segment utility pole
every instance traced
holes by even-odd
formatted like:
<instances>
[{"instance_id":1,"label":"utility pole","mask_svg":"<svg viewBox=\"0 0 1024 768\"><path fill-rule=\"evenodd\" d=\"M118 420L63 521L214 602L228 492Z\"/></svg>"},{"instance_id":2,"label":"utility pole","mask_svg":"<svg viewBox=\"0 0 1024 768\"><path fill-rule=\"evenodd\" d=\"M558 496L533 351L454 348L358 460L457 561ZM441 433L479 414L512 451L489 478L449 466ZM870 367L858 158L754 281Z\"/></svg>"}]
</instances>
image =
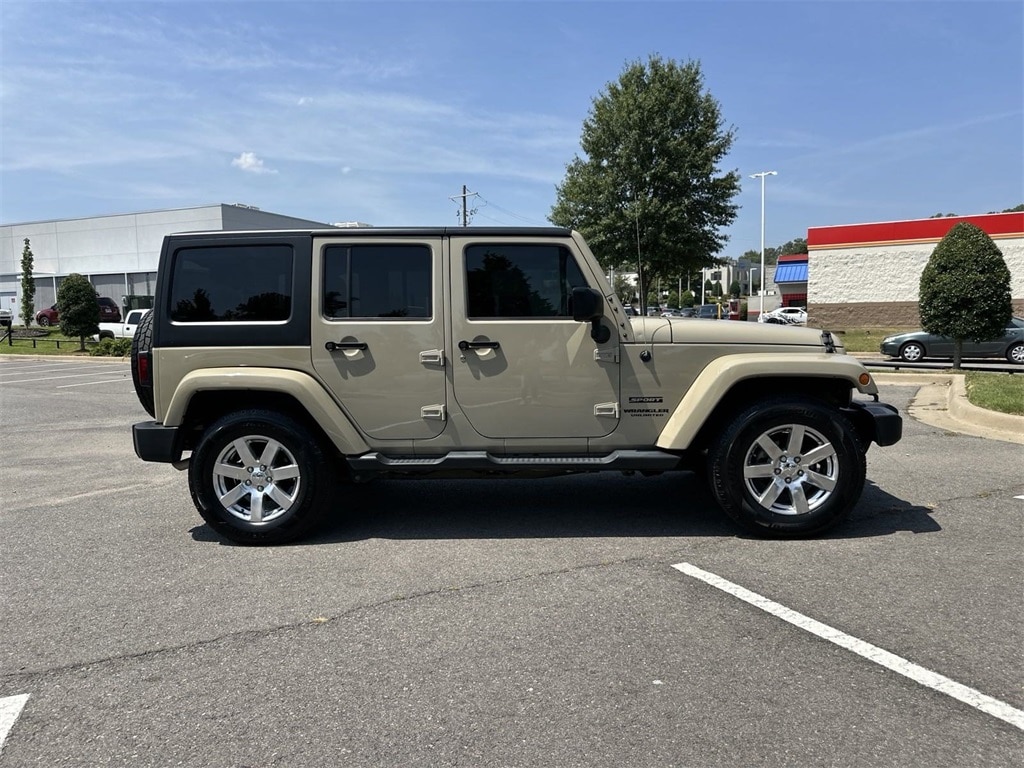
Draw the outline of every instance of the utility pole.
<instances>
[{"instance_id":1,"label":"utility pole","mask_svg":"<svg viewBox=\"0 0 1024 768\"><path fill-rule=\"evenodd\" d=\"M467 186L463 185L461 195L450 196L449 199L455 201L461 198L461 226L466 227L469 223L469 217L476 212L476 209L468 209L468 198L477 196L478 193L468 191Z\"/></svg>"}]
</instances>

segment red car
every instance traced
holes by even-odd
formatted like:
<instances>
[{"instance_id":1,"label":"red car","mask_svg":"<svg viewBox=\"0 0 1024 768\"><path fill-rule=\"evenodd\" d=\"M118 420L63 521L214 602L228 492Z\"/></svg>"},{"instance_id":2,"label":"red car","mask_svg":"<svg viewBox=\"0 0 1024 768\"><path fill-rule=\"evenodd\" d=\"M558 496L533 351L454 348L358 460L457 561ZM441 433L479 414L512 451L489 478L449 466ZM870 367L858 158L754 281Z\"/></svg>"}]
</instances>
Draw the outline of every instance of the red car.
<instances>
[{"instance_id":1,"label":"red car","mask_svg":"<svg viewBox=\"0 0 1024 768\"><path fill-rule=\"evenodd\" d=\"M100 311L100 322L121 322L121 312L119 307L112 299L105 297L98 297L97 301ZM40 326L44 327L59 324L59 316L56 303L49 308L43 309L36 313L35 320Z\"/></svg>"}]
</instances>

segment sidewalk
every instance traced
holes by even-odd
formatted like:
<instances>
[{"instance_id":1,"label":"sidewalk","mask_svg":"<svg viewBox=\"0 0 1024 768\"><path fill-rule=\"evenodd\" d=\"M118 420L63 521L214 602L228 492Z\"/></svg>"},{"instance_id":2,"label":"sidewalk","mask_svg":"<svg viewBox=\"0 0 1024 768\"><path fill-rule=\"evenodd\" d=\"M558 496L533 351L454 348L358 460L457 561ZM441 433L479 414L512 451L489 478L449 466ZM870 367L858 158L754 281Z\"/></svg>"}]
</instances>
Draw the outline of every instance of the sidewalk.
<instances>
[{"instance_id":1,"label":"sidewalk","mask_svg":"<svg viewBox=\"0 0 1024 768\"><path fill-rule=\"evenodd\" d=\"M1006 414L980 408L970 403L966 395L964 374L934 373L913 373L901 374L872 372L872 376L879 385L913 386L921 387L909 405L909 414L914 418L930 425L949 431L1024 445L1024 416Z\"/></svg>"}]
</instances>

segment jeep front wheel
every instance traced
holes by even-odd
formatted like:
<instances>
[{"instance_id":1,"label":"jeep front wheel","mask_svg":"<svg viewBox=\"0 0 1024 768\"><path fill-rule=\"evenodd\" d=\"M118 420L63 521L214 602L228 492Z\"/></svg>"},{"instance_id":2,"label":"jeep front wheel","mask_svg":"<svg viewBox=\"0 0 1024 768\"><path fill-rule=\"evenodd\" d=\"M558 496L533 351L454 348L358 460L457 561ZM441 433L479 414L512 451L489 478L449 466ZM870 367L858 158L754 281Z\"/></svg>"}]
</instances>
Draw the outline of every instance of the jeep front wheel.
<instances>
[{"instance_id":1,"label":"jeep front wheel","mask_svg":"<svg viewBox=\"0 0 1024 768\"><path fill-rule=\"evenodd\" d=\"M708 468L712 489L720 505L732 519L757 534L784 537L804 536L822 532L846 518L859 499L865 481L866 463L863 449L851 424L834 409L816 401L793 398L780 398L752 406L734 419L709 449Z\"/></svg>"},{"instance_id":2,"label":"jeep front wheel","mask_svg":"<svg viewBox=\"0 0 1024 768\"><path fill-rule=\"evenodd\" d=\"M328 506L333 479L332 462L319 441L304 425L286 415L265 410L249 410L228 415L215 422L203 436L189 463L189 482L193 501L205 521L218 533L231 540L246 544L278 544L300 537L312 529L322 518Z\"/></svg>"}]
</instances>

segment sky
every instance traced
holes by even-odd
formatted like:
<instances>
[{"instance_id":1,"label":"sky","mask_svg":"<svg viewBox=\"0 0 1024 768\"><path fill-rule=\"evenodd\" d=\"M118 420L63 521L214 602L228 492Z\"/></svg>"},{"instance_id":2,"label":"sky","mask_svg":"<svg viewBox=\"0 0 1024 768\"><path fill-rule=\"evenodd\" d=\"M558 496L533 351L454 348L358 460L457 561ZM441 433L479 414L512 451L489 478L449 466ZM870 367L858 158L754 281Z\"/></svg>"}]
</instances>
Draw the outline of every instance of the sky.
<instances>
[{"instance_id":1,"label":"sky","mask_svg":"<svg viewBox=\"0 0 1024 768\"><path fill-rule=\"evenodd\" d=\"M993 212L1024 203L1024 2L915 1L717 2L580 0L347 2L193 1L161 2L5 0L0 4L0 223L7 224L231 203L326 223L359 221L379 226L457 226L462 186L469 188L472 226L544 226L593 103L630 63L654 56L698 63L736 141L720 169L742 174L739 210L722 257L760 249L762 188L754 173L775 170L764 182L764 230L768 247L806 236L809 227Z\"/></svg>"}]
</instances>

